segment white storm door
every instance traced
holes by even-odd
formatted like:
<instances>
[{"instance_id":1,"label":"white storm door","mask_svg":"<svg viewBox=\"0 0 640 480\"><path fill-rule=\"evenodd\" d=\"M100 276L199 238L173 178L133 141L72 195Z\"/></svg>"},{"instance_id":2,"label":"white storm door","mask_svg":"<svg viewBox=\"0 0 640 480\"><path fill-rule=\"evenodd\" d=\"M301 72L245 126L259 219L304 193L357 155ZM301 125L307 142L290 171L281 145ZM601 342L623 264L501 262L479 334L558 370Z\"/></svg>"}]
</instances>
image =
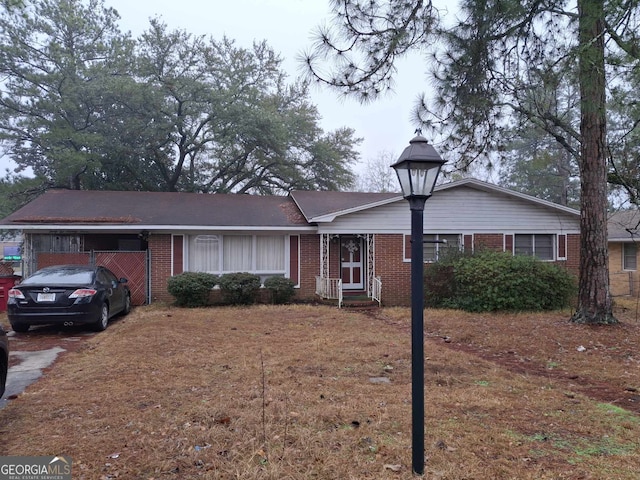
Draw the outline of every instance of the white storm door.
<instances>
[{"instance_id":1,"label":"white storm door","mask_svg":"<svg viewBox=\"0 0 640 480\"><path fill-rule=\"evenodd\" d=\"M363 243L362 239L354 236L340 236L341 267L341 276L343 285L343 289L351 290L364 289L364 266Z\"/></svg>"}]
</instances>

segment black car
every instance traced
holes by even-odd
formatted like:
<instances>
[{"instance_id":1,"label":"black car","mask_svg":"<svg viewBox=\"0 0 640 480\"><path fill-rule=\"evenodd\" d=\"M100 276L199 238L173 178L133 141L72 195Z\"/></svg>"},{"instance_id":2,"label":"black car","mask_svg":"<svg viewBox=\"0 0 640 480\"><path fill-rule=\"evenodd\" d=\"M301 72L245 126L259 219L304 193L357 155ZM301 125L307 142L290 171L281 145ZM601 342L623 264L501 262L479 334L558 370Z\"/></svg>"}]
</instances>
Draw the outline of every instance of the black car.
<instances>
[{"instance_id":1,"label":"black car","mask_svg":"<svg viewBox=\"0 0 640 480\"><path fill-rule=\"evenodd\" d=\"M118 279L108 268L100 266L63 265L42 268L8 291L7 314L13 330L17 332L26 332L31 325L62 324L66 326L87 324L100 332L107 327L109 319L118 314L127 314L131 308L131 299L126 277Z\"/></svg>"},{"instance_id":2,"label":"black car","mask_svg":"<svg viewBox=\"0 0 640 480\"><path fill-rule=\"evenodd\" d=\"M0 324L0 398L2 397L5 391L8 367L9 357L9 350L8 339L6 333Z\"/></svg>"}]
</instances>

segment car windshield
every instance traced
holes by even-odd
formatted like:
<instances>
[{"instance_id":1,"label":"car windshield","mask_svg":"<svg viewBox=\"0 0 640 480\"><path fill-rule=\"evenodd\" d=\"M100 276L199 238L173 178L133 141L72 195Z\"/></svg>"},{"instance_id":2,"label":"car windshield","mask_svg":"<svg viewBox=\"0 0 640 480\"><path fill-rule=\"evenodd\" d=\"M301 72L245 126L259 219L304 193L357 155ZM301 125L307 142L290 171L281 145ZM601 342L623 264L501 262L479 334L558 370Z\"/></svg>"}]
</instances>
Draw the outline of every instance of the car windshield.
<instances>
[{"instance_id":1,"label":"car windshield","mask_svg":"<svg viewBox=\"0 0 640 480\"><path fill-rule=\"evenodd\" d=\"M92 272L84 270L75 270L71 269L67 270L62 269L60 270L56 270L40 271L33 274L33 275L21 282L24 285L44 284L51 285L87 285L92 283Z\"/></svg>"}]
</instances>

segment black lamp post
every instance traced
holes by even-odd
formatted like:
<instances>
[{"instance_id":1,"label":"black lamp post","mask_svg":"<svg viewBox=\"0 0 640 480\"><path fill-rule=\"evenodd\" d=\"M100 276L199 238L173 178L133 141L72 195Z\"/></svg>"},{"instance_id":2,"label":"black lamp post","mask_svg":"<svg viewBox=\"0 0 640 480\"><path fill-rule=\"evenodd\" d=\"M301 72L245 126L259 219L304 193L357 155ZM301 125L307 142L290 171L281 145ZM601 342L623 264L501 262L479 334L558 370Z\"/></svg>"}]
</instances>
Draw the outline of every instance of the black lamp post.
<instances>
[{"instance_id":1,"label":"black lamp post","mask_svg":"<svg viewBox=\"0 0 640 480\"><path fill-rule=\"evenodd\" d=\"M412 367L412 458L413 472L422 475L424 471L424 336L423 259L423 218L425 202L431 195L441 168L445 162L423 136L417 135L403 152L396 163L392 165L396 172L401 186L403 195L409 202L411 213L411 308L412 312L411 333Z\"/></svg>"}]
</instances>

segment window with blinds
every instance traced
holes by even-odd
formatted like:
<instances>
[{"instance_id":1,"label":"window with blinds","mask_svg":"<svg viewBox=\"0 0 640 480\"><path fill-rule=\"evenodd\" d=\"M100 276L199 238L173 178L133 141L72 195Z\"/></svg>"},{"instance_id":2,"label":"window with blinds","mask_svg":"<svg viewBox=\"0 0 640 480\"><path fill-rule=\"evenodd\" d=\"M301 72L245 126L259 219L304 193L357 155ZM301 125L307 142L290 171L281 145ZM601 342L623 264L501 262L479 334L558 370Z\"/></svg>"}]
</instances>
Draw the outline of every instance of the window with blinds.
<instances>
[{"instance_id":1,"label":"window with blinds","mask_svg":"<svg viewBox=\"0 0 640 480\"><path fill-rule=\"evenodd\" d=\"M514 254L519 255L525 255L534 256L541 260L555 260L554 245L554 241L555 235L551 234L516 234L514 240Z\"/></svg>"}]
</instances>

